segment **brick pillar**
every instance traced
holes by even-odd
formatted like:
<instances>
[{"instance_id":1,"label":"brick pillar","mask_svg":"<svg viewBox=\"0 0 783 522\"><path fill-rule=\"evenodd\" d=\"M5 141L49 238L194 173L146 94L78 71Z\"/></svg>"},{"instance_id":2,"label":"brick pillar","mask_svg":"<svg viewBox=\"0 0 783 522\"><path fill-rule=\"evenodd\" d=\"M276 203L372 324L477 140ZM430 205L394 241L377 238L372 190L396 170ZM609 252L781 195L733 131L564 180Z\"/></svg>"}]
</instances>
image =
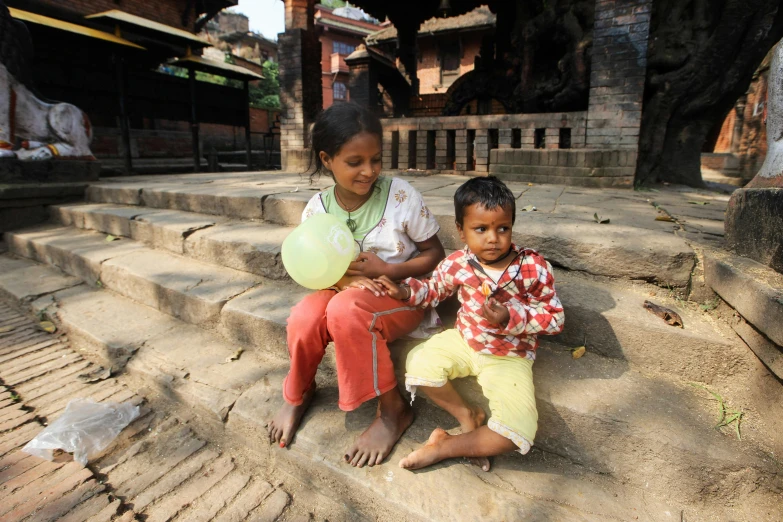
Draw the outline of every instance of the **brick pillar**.
<instances>
[{"instance_id":1,"label":"brick pillar","mask_svg":"<svg viewBox=\"0 0 783 522\"><path fill-rule=\"evenodd\" d=\"M467 129L457 129L455 135L455 170L463 172L467 170Z\"/></svg>"},{"instance_id":2,"label":"brick pillar","mask_svg":"<svg viewBox=\"0 0 783 522\"><path fill-rule=\"evenodd\" d=\"M448 145L447 142L447 130L437 130L435 142L436 149L435 153L436 169L441 170L452 170L452 165L448 163L447 150Z\"/></svg>"},{"instance_id":3,"label":"brick pillar","mask_svg":"<svg viewBox=\"0 0 783 522\"><path fill-rule=\"evenodd\" d=\"M427 170L427 129L423 129L419 128L417 132L416 159L416 168L422 170Z\"/></svg>"},{"instance_id":4,"label":"brick pillar","mask_svg":"<svg viewBox=\"0 0 783 522\"><path fill-rule=\"evenodd\" d=\"M596 0L588 114L587 119L586 148L637 149L641 117L652 0Z\"/></svg>"},{"instance_id":5,"label":"brick pillar","mask_svg":"<svg viewBox=\"0 0 783 522\"><path fill-rule=\"evenodd\" d=\"M382 149L382 169L385 170L391 169L392 159L392 130L384 128L382 139L383 140Z\"/></svg>"},{"instance_id":6,"label":"brick pillar","mask_svg":"<svg viewBox=\"0 0 783 522\"><path fill-rule=\"evenodd\" d=\"M475 149L476 163L475 172L482 172L486 173L488 171L489 157L489 150L488 129L484 128L485 129L477 129L475 139Z\"/></svg>"},{"instance_id":7,"label":"brick pillar","mask_svg":"<svg viewBox=\"0 0 783 522\"><path fill-rule=\"evenodd\" d=\"M399 139L398 162L398 168L403 170L408 168L409 154L409 137L407 128L405 129L399 129Z\"/></svg>"},{"instance_id":8,"label":"brick pillar","mask_svg":"<svg viewBox=\"0 0 783 522\"><path fill-rule=\"evenodd\" d=\"M501 149L508 149L512 148L513 134L512 129L503 129L499 129L499 133L498 148Z\"/></svg>"},{"instance_id":9,"label":"brick pillar","mask_svg":"<svg viewBox=\"0 0 783 522\"><path fill-rule=\"evenodd\" d=\"M278 35L278 52L280 73L281 99L281 161L283 170L304 171L309 163L309 141L308 130L322 106L321 65L321 45L313 26L315 0L285 0L286 18L286 32Z\"/></svg>"}]
</instances>

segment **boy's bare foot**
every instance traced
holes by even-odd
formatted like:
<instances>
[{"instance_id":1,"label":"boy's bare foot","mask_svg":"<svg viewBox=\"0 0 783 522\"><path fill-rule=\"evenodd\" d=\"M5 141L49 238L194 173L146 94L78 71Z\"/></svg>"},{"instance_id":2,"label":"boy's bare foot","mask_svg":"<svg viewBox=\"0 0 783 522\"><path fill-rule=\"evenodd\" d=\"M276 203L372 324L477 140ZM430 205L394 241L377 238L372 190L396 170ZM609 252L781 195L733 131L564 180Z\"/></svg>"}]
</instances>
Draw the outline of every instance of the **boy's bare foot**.
<instances>
[{"instance_id":1,"label":"boy's bare foot","mask_svg":"<svg viewBox=\"0 0 783 522\"><path fill-rule=\"evenodd\" d=\"M407 457L404 458L398 463L401 468L413 470L423 468L439 462L445 458L439 453L441 443L451 437L447 432L440 428L436 428L431 434L427 442L423 447L410 453Z\"/></svg>"},{"instance_id":2,"label":"boy's bare foot","mask_svg":"<svg viewBox=\"0 0 783 522\"><path fill-rule=\"evenodd\" d=\"M413 420L413 411L400 395L396 388L386 393L396 395L388 397L381 396L379 407L375 418L371 424L356 440L351 448L344 456L345 461L356 467L362 468L365 464L371 466L381 464L390 453L392 449L404 432L411 424Z\"/></svg>"},{"instance_id":3,"label":"boy's bare foot","mask_svg":"<svg viewBox=\"0 0 783 522\"><path fill-rule=\"evenodd\" d=\"M480 406L470 407L470 413L469 415L459 419L461 429L463 433L467 433L476 429L483 425L486 419L486 414ZM471 464L476 466L486 472L488 472L490 468L490 463L488 457L468 457L467 459Z\"/></svg>"},{"instance_id":4,"label":"boy's bare foot","mask_svg":"<svg viewBox=\"0 0 783 522\"><path fill-rule=\"evenodd\" d=\"M301 419L311 403L315 392L315 382L311 386L303 395L303 400L302 404L295 406L285 402L278 411L273 420L269 421L266 426L268 431L270 443L279 443L280 447L284 447L290 444L299 426Z\"/></svg>"}]
</instances>

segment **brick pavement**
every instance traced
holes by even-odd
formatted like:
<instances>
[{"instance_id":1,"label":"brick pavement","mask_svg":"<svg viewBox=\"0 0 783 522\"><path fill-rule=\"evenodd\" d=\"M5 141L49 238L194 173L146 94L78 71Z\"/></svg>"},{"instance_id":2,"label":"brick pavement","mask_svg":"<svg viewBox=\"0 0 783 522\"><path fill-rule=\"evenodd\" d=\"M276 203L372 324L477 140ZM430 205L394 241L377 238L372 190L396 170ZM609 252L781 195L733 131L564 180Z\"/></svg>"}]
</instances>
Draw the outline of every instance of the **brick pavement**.
<instances>
[{"instance_id":1,"label":"brick pavement","mask_svg":"<svg viewBox=\"0 0 783 522\"><path fill-rule=\"evenodd\" d=\"M0 522L60 520L64 522L145 520L149 522L175 520L228 522L245 520L276 521L291 513L291 496L285 491L240 468L232 454L221 451L197 437L186 423L145 406L143 398L113 378L100 379L100 369L73 350L65 336L43 332L35 321L0 302L0 461ZM141 405L141 414L107 449L84 468L67 454L57 455L53 463L24 453L21 448L64 410L68 402L75 397L90 397L98 401L132 402Z\"/></svg>"}]
</instances>

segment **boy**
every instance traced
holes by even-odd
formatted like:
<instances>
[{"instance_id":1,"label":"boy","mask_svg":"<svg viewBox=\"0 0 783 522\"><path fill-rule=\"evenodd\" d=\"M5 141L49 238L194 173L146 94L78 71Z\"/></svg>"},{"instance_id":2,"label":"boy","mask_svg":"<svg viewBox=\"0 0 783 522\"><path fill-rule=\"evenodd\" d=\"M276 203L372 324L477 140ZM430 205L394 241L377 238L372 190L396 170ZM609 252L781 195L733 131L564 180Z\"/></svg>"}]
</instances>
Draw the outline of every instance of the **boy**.
<instances>
[{"instance_id":1,"label":"boy","mask_svg":"<svg viewBox=\"0 0 783 522\"><path fill-rule=\"evenodd\" d=\"M517 248L511 241L515 212L515 198L503 182L491 176L471 179L460 187L454 195L456 222L461 239L467 247L448 256L425 282L409 278L399 286L384 276L377 280L388 289L389 295L414 306L434 306L457 291L461 306L457 316L456 328L436 335L410 352L406 364L406 387L414 397L417 388L458 420L463 434L453 436L438 427L431 435L426 445L400 461L400 466L407 469L418 469L452 457L467 457L487 471L489 467L488 457L516 450L523 454L528 453L538 427L532 375L532 366L538 344L537 335L552 335L562 331L564 320L563 308L555 292L551 265L534 250ZM468 405L448 381L470 375L475 376L489 402L492 415L485 426L486 413L479 407Z\"/></svg>"}]
</instances>

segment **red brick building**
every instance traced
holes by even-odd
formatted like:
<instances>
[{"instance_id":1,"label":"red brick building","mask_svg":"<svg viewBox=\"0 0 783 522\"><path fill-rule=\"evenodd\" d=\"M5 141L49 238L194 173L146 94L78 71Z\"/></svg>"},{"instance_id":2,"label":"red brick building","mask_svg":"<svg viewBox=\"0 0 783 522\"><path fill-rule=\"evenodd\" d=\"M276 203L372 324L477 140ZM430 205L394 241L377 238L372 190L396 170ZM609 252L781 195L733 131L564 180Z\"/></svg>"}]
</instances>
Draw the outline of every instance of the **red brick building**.
<instances>
[{"instance_id":1,"label":"red brick building","mask_svg":"<svg viewBox=\"0 0 783 522\"><path fill-rule=\"evenodd\" d=\"M378 25L369 21L346 17L359 10L348 8L331 9L318 3L315 7L315 25L318 31L321 45L322 95L324 110L337 101L345 101L349 99L348 87L349 69L345 62L345 57L351 54L363 41L366 36L377 31Z\"/></svg>"},{"instance_id":2,"label":"red brick building","mask_svg":"<svg viewBox=\"0 0 783 522\"><path fill-rule=\"evenodd\" d=\"M219 13L207 23L201 34L220 51L227 52L252 62L261 63L268 61L277 62L277 43L266 38L262 35L249 30L249 19L245 14L228 11L224 11Z\"/></svg>"}]
</instances>

